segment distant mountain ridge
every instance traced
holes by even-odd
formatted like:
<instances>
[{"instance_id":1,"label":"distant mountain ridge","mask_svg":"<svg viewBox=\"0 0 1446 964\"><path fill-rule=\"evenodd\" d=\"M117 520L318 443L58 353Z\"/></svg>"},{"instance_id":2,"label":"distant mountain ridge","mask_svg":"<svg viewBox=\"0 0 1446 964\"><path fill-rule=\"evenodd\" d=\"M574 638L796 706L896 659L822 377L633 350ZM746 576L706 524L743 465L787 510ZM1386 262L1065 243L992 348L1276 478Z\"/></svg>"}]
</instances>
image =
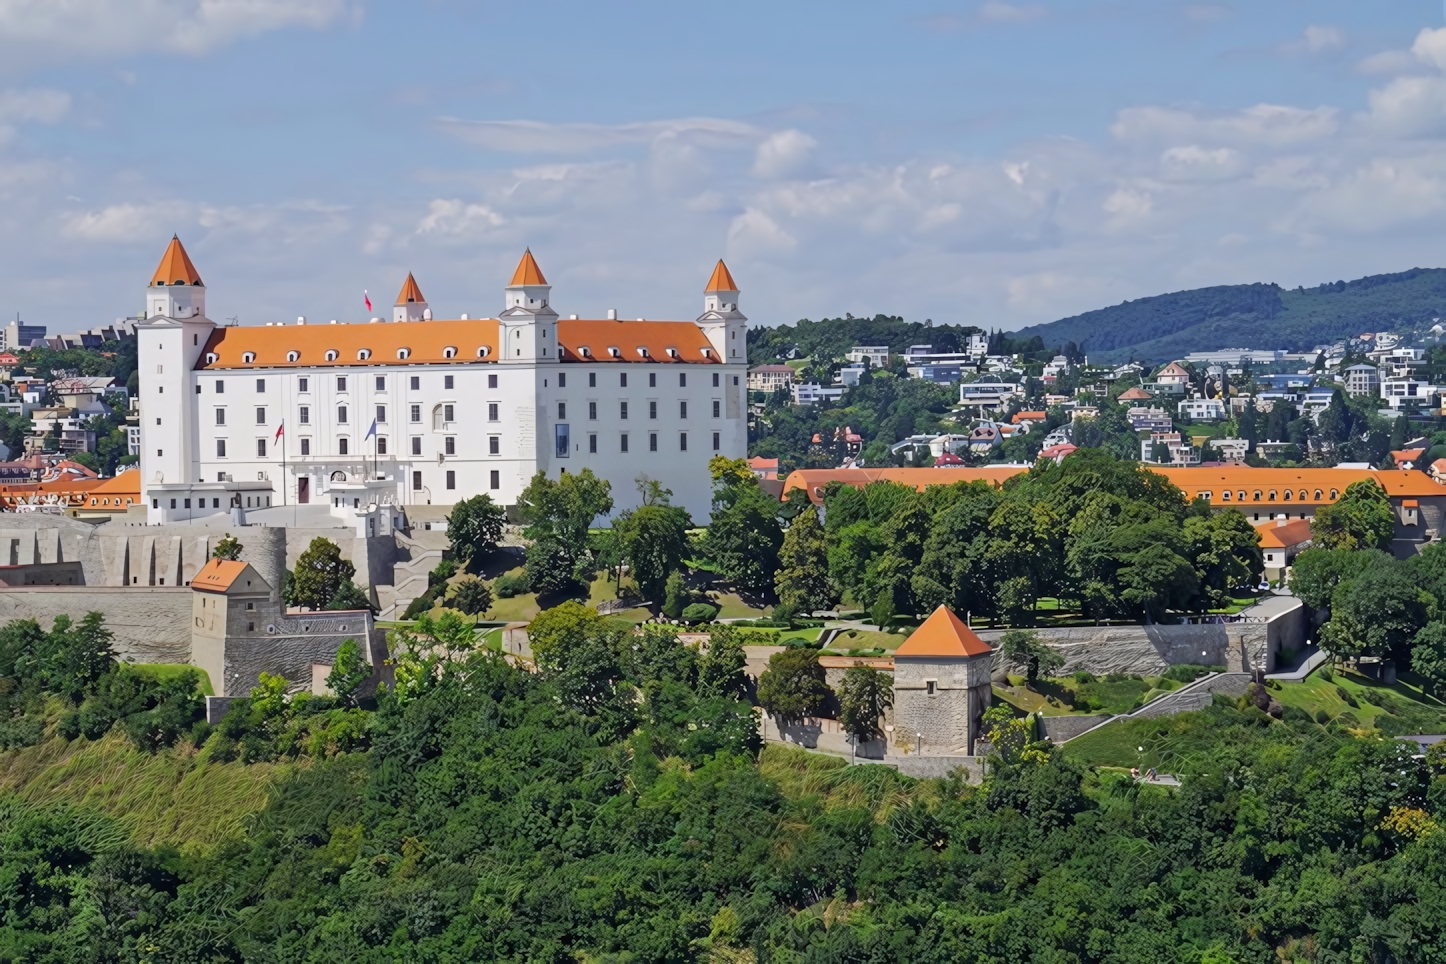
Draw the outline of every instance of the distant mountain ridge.
<instances>
[{"instance_id":1,"label":"distant mountain ridge","mask_svg":"<svg viewBox=\"0 0 1446 964\"><path fill-rule=\"evenodd\" d=\"M1369 331L1408 331L1429 329L1438 318L1446 317L1446 268L1414 268L1406 271L1320 285L1312 288L1283 289L1273 282L1209 287L1147 297L1044 324L1027 327L1011 334L1015 338L1041 337L1049 348L1074 341L1094 360L1166 360L1197 351L1236 347L1300 351Z\"/></svg>"}]
</instances>

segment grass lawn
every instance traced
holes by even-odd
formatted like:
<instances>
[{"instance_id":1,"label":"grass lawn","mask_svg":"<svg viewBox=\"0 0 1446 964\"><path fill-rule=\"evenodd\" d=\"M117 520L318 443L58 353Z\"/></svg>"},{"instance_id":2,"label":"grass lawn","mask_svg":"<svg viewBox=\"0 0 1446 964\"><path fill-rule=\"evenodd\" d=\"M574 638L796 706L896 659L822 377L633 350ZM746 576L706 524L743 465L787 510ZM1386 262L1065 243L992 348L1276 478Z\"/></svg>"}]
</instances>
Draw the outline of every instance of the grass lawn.
<instances>
[{"instance_id":1,"label":"grass lawn","mask_svg":"<svg viewBox=\"0 0 1446 964\"><path fill-rule=\"evenodd\" d=\"M1160 677L1131 678L1112 682L1102 677L1087 683L1076 682L1073 678L1037 680L1031 687L1025 677L1010 675L1010 687L994 686L995 696L1025 712L1039 712L1047 716L1108 714L1117 715L1125 714L1158 697L1179 688L1182 683Z\"/></svg>"},{"instance_id":2,"label":"grass lawn","mask_svg":"<svg viewBox=\"0 0 1446 964\"><path fill-rule=\"evenodd\" d=\"M725 593L719 592L714 597L714 603L720 606L718 618L742 618L753 619L765 617L770 613L772 607L756 608L751 606L735 593Z\"/></svg>"},{"instance_id":3,"label":"grass lawn","mask_svg":"<svg viewBox=\"0 0 1446 964\"><path fill-rule=\"evenodd\" d=\"M854 649L881 649L891 652L904 642L907 637L901 634L893 634L876 631L850 629L838 634L830 645L830 649L844 652Z\"/></svg>"},{"instance_id":4,"label":"grass lawn","mask_svg":"<svg viewBox=\"0 0 1446 964\"><path fill-rule=\"evenodd\" d=\"M191 670L200 675L199 689L203 696L215 696L208 674L202 668L186 664L128 664L130 668L147 678L160 682L164 682Z\"/></svg>"}]
</instances>

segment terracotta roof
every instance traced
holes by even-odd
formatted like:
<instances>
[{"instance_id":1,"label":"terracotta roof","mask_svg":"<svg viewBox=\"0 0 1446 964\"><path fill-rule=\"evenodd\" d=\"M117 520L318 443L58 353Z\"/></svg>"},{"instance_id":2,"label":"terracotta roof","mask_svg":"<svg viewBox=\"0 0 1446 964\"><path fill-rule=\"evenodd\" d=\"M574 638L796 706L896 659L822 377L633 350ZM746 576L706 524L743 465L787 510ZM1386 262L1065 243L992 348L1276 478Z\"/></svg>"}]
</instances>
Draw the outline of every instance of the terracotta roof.
<instances>
[{"instance_id":1,"label":"terracotta roof","mask_svg":"<svg viewBox=\"0 0 1446 964\"><path fill-rule=\"evenodd\" d=\"M956 466L965 464L963 459L952 453L947 451L940 454L934 461L934 466Z\"/></svg>"},{"instance_id":2,"label":"terracotta roof","mask_svg":"<svg viewBox=\"0 0 1446 964\"><path fill-rule=\"evenodd\" d=\"M151 280L151 285L175 285L182 284L204 286L201 279L177 236L173 236Z\"/></svg>"},{"instance_id":3,"label":"terracotta roof","mask_svg":"<svg viewBox=\"0 0 1446 964\"><path fill-rule=\"evenodd\" d=\"M1171 362L1161 369L1157 376L1162 375L1169 375L1176 376L1183 375L1188 376L1190 373L1176 362Z\"/></svg>"},{"instance_id":4,"label":"terracotta roof","mask_svg":"<svg viewBox=\"0 0 1446 964\"><path fill-rule=\"evenodd\" d=\"M1119 395L1119 400L1147 400L1152 399L1152 396L1141 388L1137 386L1129 389Z\"/></svg>"},{"instance_id":5,"label":"terracotta roof","mask_svg":"<svg viewBox=\"0 0 1446 964\"><path fill-rule=\"evenodd\" d=\"M191 588L222 592L230 588L241 574L249 568L249 564L242 561L235 561L212 558L206 564L192 579Z\"/></svg>"},{"instance_id":6,"label":"terracotta roof","mask_svg":"<svg viewBox=\"0 0 1446 964\"><path fill-rule=\"evenodd\" d=\"M517 267L508 286L529 285L544 285L548 284L531 252L529 247L525 252Z\"/></svg>"},{"instance_id":7,"label":"terracotta roof","mask_svg":"<svg viewBox=\"0 0 1446 964\"><path fill-rule=\"evenodd\" d=\"M1408 462L1414 463L1417 460L1425 453L1426 449L1420 448L1418 449L1412 449L1392 451L1391 454L1394 460L1398 464Z\"/></svg>"},{"instance_id":8,"label":"terracotta roof","mask_svg":"<svg viewBox=\"0 0 1446 964\"><path fill-rule=\"evenodd\" d=\"M560 360L566 362L603 362L720 364L724 361L696 323L689 321L568 320L557 321Z\"/></svg>"},{"instance_id":9,"label":"terracotta roof","mask_svg":"<svg viewBox=\"0 0 1446 964\"><path fill-rule=\"evenodd\" d=\"M748 459L750 467L756 469L777 469L779 465L779 458L774 458L752 457Z\"/></svg>"},{"instance_id":10,"label":"terracotta roof","mask_svg":"<svg viewBox=\"0 0 1446 964\"><path fill-rule=\"evenodd\" d=\"M835 481L858 487L877 481L888 481L911 486L920 491L931 485L944 485L959 482L985 481L999 487L1007 479L1027 471L1027 466L995 466L932 468L899 468L803 469L795 470L786 477L783 488L785 494L795 488L803 488L815 504L822 504L824 487Z\"/></svg>"},{"instance_id":11,"label":"terracotta roof","mask_svg":"<svg viewBox=\"0 0 1446 964\"><path fill-rule=\"evenodd\" d=\"M947 607L941 605L934 612L895 652L895 657L966 657L986 655L992 652L991 648Z\"/></svg>"},{"instance_id":12,"label":"terracotta roof","mask_svg":"<svg viewBox=\"0 0 1446 964\"><path fill-rule=\"evenodd\" d=\"M1247 502L1254 504L1254 490L1262 490L1262 503L1268 502L1268 492L1273 489L1282 494L1288 487L1297 497L1291 501L1300 502L1298 490L1307 490L1306 502L1320 504L1333 502L1329 491L1336 490L1338 498L1350 484L1367 479L1374 479L1393 497L1446 497L1446 487L1419 471L1327 468L1268 468L1232 464L1218 467L1151 467L1152 471L1167 478L1180 487L1191 500L1201 491L1210 491L1215 494L1211 504L1224 504L1218 493L1224 489L1247 491ZM1322 498L1316 501L1314 494L1315 489L1322 489Z\"/></svg>"},{"instance_id":13,"label":"terracotta roof","mask_svg":"<svg viewBox=\"0 0 1446 964\"><path fill-rule=\"evenodd\" d=\"M1011 422L1016 425L1025 420L1041 421L1047 418L1047 412L1041 411L1022 411L1012 415Z\"/></svg>"},{"instance_id":14,"label":"terracotta roof","mask_svg":"<svg viewBox=\"0 0 1446 964\"><path fill-rule=\"evenodd\" d=\"M735 291L739 289L724 262L720 258L705 288L705 293L720 291Z\"/></svg>"},{"instance_id":15,"label":"terracotta roof","mask_svg":"<svg viewBox=\"0 0 1446 964\"><path fill-rule=\"evenodd\" d=\"M372 366L405 364L495 362L498 355L498 321L491 319L401 323L219 327L211 334L196 367L201 370L268 367ZM406 360L397 357L401 348L409 351ZM336 351L334 360L326 360L327 351ZM247 353L255 355L251 363L243 361ZM456 349L450 359L446 355L446 348ZM369 353L365 359L358 356L365 348ZM296 360L289 360L289 352L297 352ZM479 358L480 348L487 348L485 355Z\"/></svg>"},{"instance_id":16,"label":"terracotta roof","mask_svg":"<svg viewBox=\"0 0 1446 964\"><path fill-rule=\"evenodd\" d=\"M403 306L409 303L425 303L425 299L410 271L395 303L398 306Z\"/></svg>"},{"instance_id":17,"label":"terracotta roof","mask_svg":"<svg viewBox=\"0 0 1446 964\"><path fill-rule=\"evenodd\" d=\"M1313 539L1309 520L1297 519L1282 525L1275 521L1263 523L1256 527L1260 537L1260 545L1265 548L1287 548L1300 545Z\"/></svg>"},{"instance_id":18,"label":"terracotta roof","mask_svg":"<svg viewBox=\"0 0 1446 964\"><path fill-rule=\"evenodd\" d=\"M137 469L129 469L103 481L95 487L89 490L89 495L130 495L139 496L141 487L139 481L141 472Z\"/></svg>"},{"instance_id":19,"label":"terracotta roof","mask_svg":"<svg viewBox=\"0 0 1446 964\"><path fill-rule=\"evenodd\" d=\"M1406 499L1402 501L1402 506L1406 508L1419 508L1419 503L1417 499Z\"/></svg>"},{"instance_id":20,"label":"terracotta roof","mask_svg":"<svg viewBox=\"0 0 1446 964\"><path fill-rule=\"evenodd\" d=\"M1430 467L1431 470L1438 473L1446 473L1446 458L1442 458L1434 461Z\"/></svg>"}]
</instances>

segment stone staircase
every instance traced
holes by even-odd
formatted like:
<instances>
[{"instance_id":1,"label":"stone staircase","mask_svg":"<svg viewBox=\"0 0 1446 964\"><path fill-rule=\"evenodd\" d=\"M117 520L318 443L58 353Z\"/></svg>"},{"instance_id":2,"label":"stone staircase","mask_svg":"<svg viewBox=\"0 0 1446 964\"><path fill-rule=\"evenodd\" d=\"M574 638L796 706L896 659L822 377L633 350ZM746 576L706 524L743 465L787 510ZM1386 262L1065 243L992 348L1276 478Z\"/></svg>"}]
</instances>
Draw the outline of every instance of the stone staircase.
<instances>
[{"instance_id":1,"label":"stone staircase","mask_svg":"<svg viewBox=\"0 0 1446 964\"><path fill-rule=\"evenodd\" d=\"M375 586L380 610L379 618L386 620L399 619L413 600L425 593L428 585L428 575L442 560L444 550L450 545L446 532L438 530L414 530L410 535L397 530L394 535L397 545L398 561L394 563L392 585Z\"/></svg>"}]
</instances>

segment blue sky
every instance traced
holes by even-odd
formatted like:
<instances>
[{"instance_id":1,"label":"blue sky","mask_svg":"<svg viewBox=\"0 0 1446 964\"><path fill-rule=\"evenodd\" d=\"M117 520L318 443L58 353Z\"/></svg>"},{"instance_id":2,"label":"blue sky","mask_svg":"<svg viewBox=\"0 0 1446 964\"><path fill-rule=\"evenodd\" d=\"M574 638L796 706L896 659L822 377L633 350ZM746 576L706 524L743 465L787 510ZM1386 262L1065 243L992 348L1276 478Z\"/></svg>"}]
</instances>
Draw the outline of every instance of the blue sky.
<instances>
[{"instance_id":1,"label":"blue sky","mask_svg":"<svg viewBox=\"0 0 1446 964\"><path fill-rule=\"evenodd\" d=\"M0 0L0 312L66 330L131 314L170 234L179 233L208 283L210 316L244 322L362 317L361 289L386 306L411 269L440 316L495 314L511 267L529 244L554 285L553 305L564 314L693 317L714 259L725 256L743 290L742 309L761 325L850 312L1014 328L1165 290L1263 280L1291 286L1446 263L1446 32L1441 1L1092 2L600 4L315 0Z\"/></svg>"}]
</instances>

